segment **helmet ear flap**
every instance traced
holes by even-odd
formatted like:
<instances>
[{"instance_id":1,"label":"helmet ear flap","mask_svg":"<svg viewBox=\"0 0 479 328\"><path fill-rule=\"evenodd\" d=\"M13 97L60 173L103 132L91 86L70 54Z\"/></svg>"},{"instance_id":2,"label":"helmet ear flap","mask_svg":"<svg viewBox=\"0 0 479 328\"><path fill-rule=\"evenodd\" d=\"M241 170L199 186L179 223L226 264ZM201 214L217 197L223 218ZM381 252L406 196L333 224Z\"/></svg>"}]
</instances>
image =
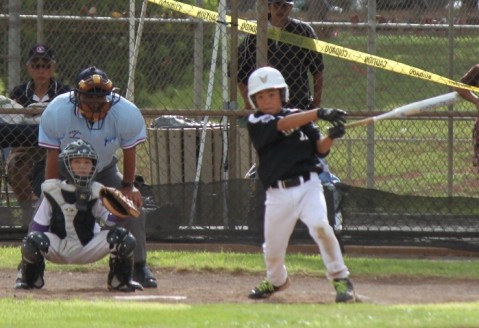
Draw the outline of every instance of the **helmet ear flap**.
<instances>
[{"instance_id":1,"label":"helmet ear flap","mask_svg":"<svg viewBox=\"0 0 479 328\"><path fill-rule=\"evenodd\" d=\"M283 105L287 103L289 100L289 90L286 88L284 88L280 90L281 98Z\"/></svg>"}]
</instances>

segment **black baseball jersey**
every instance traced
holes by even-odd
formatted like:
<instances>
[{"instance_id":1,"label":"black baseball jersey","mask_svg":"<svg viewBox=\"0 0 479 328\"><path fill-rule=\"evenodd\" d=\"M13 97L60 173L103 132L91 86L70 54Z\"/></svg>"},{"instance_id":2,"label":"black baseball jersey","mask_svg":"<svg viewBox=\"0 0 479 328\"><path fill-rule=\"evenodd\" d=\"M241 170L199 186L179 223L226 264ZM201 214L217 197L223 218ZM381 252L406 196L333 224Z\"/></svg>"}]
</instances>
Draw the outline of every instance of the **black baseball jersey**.
<instances>
[{"instance_id":1,"label":"black baseball jersey","mask_svg":"<svg viewBox=\"0 0 479 328\"><path fill-rule=\"evenodd\" d=\"M308 70L312 75L322 72L324 68L323 58L321 53L284 43L268 39L268 66L274 67L282 73L289 88L290 92L290 99L288 103L285 107L307 109L311 102L311 97L310 86L308 76ZM256 35L247 35L238 48L238 81L247 84L249 76L256 68ZM310 25L299 20L295 19L289 19L288 23L284 26L283 30L292 33L312 38L317 39L316 34Z\"/></svg>"},{"instance_id":2,"label":"black baseball jersey","mask_svg":"<svg viewBox=\"0 0 479 328\"><path fill-rule=\"evenodd\" d=\"M20 85L13 88L12 92L10 94L10 98L14 100L21 105L25 107L38 102L33 99L34 95L34 84L33 80L28 82ZM48 93L49 98L48 103L52 100L58 95L70 91L70 87L66 86L55 80L51 79L49 88Z\"/></svg>"},{"instance_id":3,"label":"black baseball jersey","mask_svg":"<svg viewBox=\"0 0 479 328\"><path fill-rule=\"evenodd\" d=\"M249 115L247 125L249 134L253 144L259 155L259 161L258 174L262 184L266 190L276 181L298 176L308 172L322 172L321 166L318 161L317 156L322 154L316 154L316 143L321 137L319 130L312 122L290 131L277 131L277 124L280 119L288 115L300 112L296 109L287 109L283 108L277 115L265 114L259 111Z\"/></svg>"}]
</instances>

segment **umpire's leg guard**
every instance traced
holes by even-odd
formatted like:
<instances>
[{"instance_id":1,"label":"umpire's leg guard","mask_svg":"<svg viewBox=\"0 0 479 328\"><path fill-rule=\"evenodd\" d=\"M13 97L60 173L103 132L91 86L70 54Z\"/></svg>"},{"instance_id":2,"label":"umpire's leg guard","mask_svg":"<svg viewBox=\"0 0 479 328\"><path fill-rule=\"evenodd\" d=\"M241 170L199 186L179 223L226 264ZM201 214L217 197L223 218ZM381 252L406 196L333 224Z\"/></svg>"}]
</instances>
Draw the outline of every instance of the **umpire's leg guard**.
<instances>
[{"instance_id":1,"label":"umpire's leg guard","mask_svg":"<svg viewBox=\"0 0 479 328\"><path fill-rule=\"evenodd\" d=\"M44 277L45 264L44 257L47 252L50 245L49 239L43 232L30 232L22 241L21 251L22 253L22 261L19 266L17 277L15 284L15 289L27 289L36 288L41 289L44 285Z\"/></svg>"},{"instance_id":2,"label":"umpire's leg guard","mask_svg":"<svg viewBox=\"0 0 479 328\"><path fill-rule=\"evenodd\" d=\"M109 232L107 236L107 241L110 245L110 253L111 253L109 262L110 270L108 276L108 289L126 292L132 292L136 290L143 290L143 287L138 283L132 280L133 264L133 253L136 245L136 241L133 235L124 228L120 227L114 227Z\"/></svg>"}]
</instances>

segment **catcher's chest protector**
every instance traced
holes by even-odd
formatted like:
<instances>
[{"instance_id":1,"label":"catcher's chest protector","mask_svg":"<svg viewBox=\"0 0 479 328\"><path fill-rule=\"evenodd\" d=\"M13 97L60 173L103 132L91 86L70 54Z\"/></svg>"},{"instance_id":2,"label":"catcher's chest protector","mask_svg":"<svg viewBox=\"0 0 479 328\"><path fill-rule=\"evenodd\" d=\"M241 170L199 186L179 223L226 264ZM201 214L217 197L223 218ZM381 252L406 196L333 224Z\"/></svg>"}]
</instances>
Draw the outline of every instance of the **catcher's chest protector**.
<instances>
[{"instance_id":1,"label":"catcher's chest protector","mask_svg":"<svg viewBox=\"0 0 479 328\"><path fill-rule=\"evenodd\" d=\"M74 187L60 182L57 180L41 185L44 193L52 208L51 228L51 232L56 234L62 239L66 238L79 240L82 245L86 245L92 238L95 232L93 232L96 220L91 212L91 208L98 198L98 192L102 185L97 182L94 189L92 185L92 198L88 203L88 212L79 212L74 202L68 202L65 200L64 193L74 195Z\"/></svg>"}]
</instances>

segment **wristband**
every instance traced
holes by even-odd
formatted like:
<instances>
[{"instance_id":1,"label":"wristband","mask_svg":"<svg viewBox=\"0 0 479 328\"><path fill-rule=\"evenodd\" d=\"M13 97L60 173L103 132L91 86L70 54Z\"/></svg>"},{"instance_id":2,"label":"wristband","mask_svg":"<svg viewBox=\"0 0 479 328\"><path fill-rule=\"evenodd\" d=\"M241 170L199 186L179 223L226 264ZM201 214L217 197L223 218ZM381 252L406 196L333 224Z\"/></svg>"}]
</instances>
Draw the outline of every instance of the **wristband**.
<instances>
[{"instance_id":1,"label":"wristband","mask_svg":"<svg viewBox=\"0 0 479 328\"><path fill-rule=\"evenodd\" d=\"M134 186L133 182L128 182L122 181L121 184L123 188L132 188Z\"/></svg>"}]
</instances>

